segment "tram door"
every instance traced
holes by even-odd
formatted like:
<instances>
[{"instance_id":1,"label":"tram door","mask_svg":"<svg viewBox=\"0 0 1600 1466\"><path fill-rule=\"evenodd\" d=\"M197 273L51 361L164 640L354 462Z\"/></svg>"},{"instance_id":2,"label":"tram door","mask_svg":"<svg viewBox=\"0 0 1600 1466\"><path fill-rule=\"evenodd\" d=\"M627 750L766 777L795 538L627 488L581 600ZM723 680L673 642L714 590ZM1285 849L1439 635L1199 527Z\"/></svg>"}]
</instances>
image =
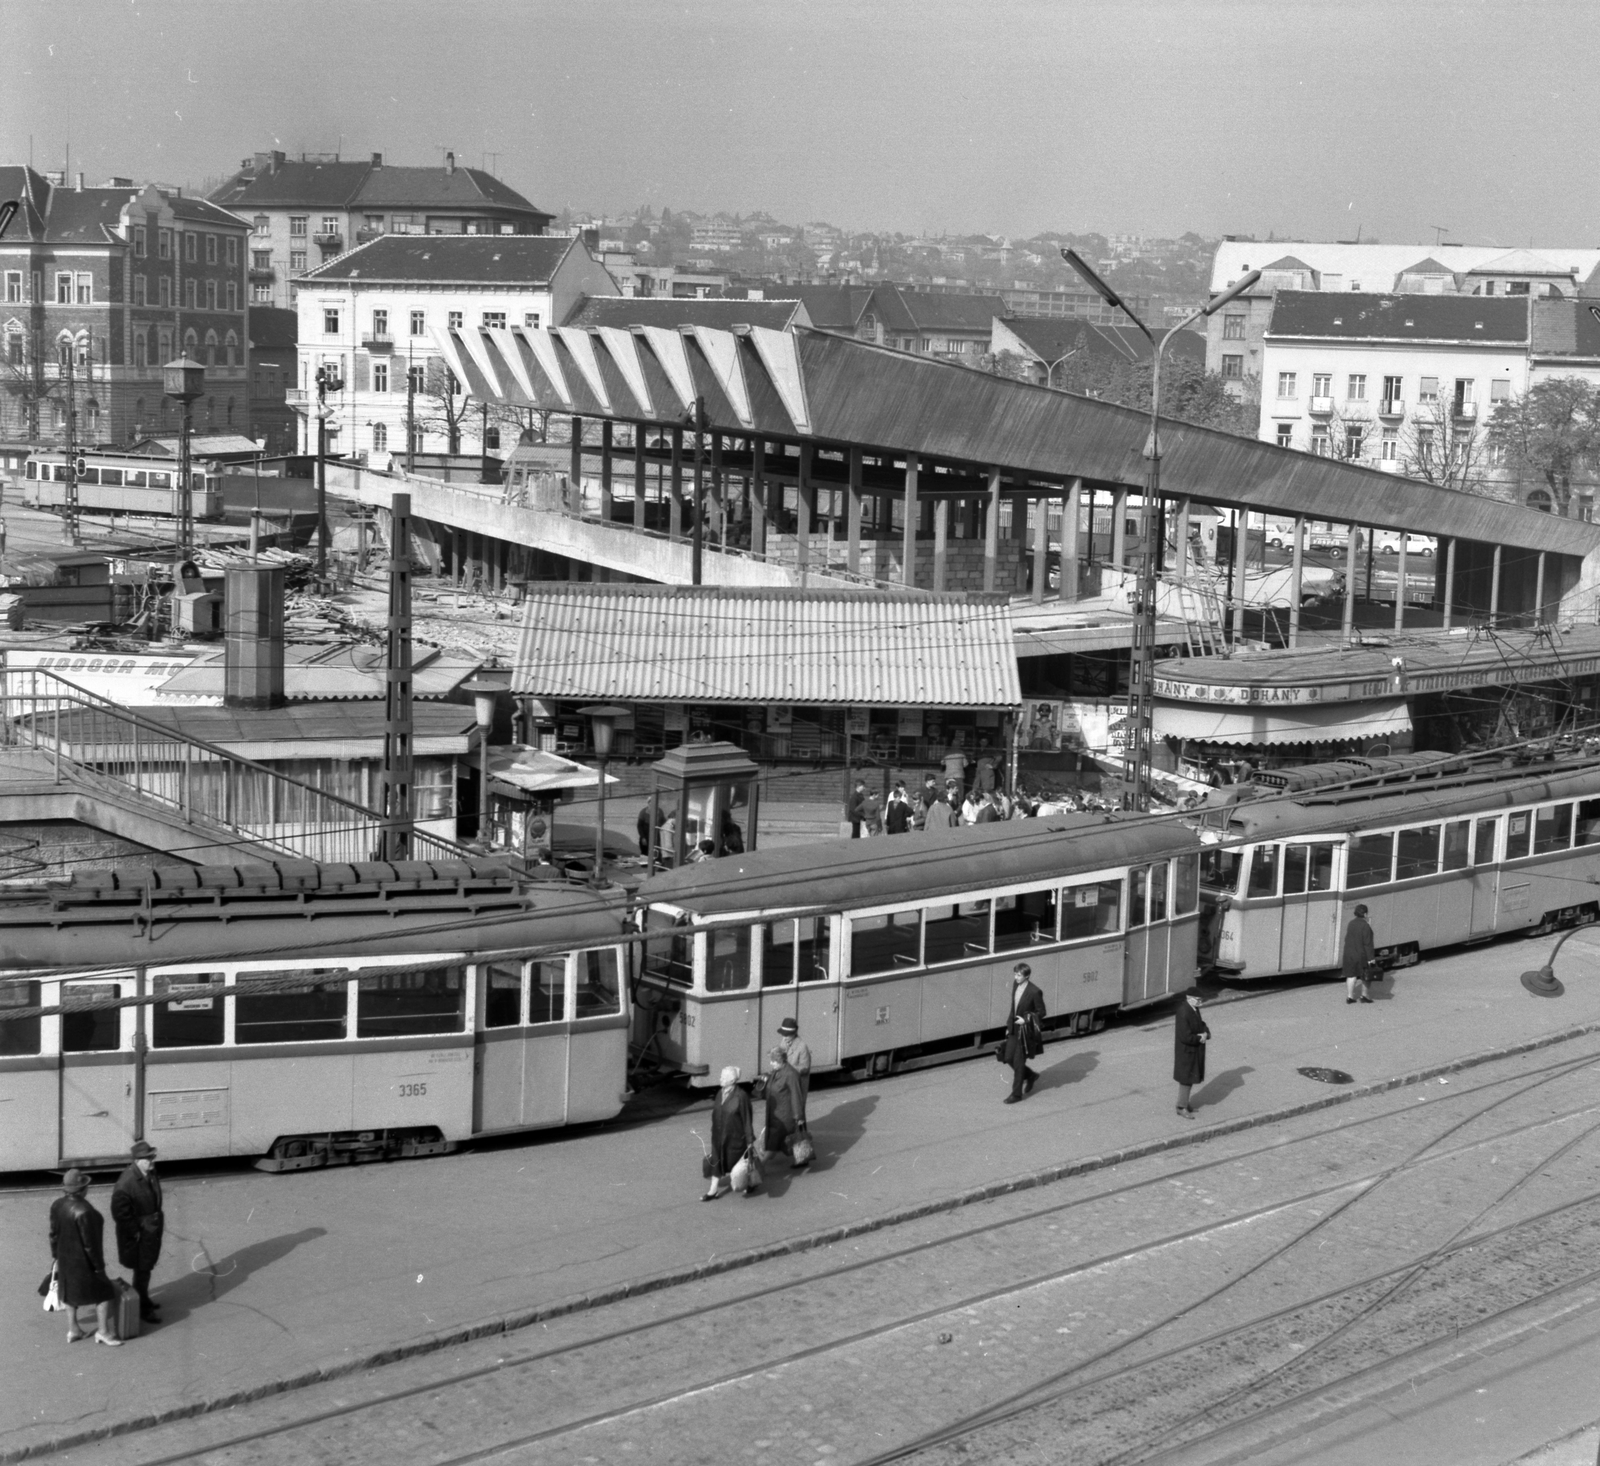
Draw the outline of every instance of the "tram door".
<instances>
[{"instance_id":1,"label":"tram door","mask_svg":"<svg viewBox=\"0 0 1600 1466\"><path fill-rule=\"evenodd\" d=\"M1128 936L1125 951L1124 1004L1131 1005L1164 995L1169 989L1167 973L1169 959L1170 929L1167 923L1168 904L1169 862L1162 861L1148 867L1134 867L1129 874Z\"/></svg>"},{"instance_id":2,"label":"tram door","mask_svg":"<svg viewBox=\"0 0 1600 1466\"><path fill-rule=\"evenodd\" d=\"M136 1107L133 1008L104 1007L62 1014L60 1022L61 1048L60 1090L61 1160L66 1161L125 1156L132 1139ZM135 982L132 977L61 983L60 992L65 1005L77 1000L111 1001L134 996Z\"/></svg>"},{"instance_id":3,"label":"tram door","mask_svg":"<svg viewBox=\"0 0 1600 1466\"><path fill-rule=\"evenodd\" d=\"M1338 962L1340 902L1334 886L1334 841L1288 845L1284 847L1282 924L1281 922L1279 972L1314 971L1333 966Z\"/></svg>"},{"instance_id":4,"label":"tram door","mask_svg":"<svg viewBox=\"0 0 1600 1466\"><path fill-rule=\"evenodd\" d=\"M1498 871L1495 864L1499 816L1474 819L1473 825L1471 934L1475 937L1490 935L1495 929L1498 899Z\"/></svg>"},{"instance_id":5,"label":"tram door","mask_svg":"<svg viewBox=\"0 0 1600 1466\"><path fill-rule=\"evenodd\" d=\"M829 924L826 918L808 917L767 922L763 929L760 1059L761 1068L765 1069L765 1055L777 1042L779 1024L788 1016L796 1019L802 1039L810 1049L815 1070L836 1065L839 1054L839 984L829 979Z\"/></svg>"}]
</instances>

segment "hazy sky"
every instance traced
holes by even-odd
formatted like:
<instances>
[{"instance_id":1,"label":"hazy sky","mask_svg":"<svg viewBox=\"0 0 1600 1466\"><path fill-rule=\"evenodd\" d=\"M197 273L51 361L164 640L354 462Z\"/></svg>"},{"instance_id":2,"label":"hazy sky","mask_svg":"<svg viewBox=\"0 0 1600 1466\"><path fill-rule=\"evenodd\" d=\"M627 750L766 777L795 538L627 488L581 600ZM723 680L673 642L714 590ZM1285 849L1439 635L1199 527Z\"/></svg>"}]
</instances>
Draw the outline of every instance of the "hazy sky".
<instances>
[{"instance_id":1,"label":"hazy sky","mask_svg":"<svg viewBox=\"0 0 1600 1466\"><path fill-rule=\"evenodd\" d=\"M1247 232L1431 242L1436 224L1460 242L1596 244L1600 209L1589 166L1599 111L1600 4L1593 0L854 0L383 0L0 0L6 64L0 87L0 158L61 167L65 148L93 182L115 173L192 185L230 173L245 154L273 147L438 164L445 146L473 165L497 153L496 172L542 207L764 209L785 221L913 231Z\"/></svg>"}]
</instances>

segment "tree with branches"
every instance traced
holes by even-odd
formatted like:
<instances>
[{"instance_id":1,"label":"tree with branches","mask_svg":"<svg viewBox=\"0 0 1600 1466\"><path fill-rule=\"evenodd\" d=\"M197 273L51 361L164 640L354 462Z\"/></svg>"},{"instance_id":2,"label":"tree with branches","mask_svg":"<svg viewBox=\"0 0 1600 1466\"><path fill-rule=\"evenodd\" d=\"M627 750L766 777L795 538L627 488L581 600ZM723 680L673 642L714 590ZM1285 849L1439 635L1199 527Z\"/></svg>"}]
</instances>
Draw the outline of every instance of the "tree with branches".
<instances>
[{"instance_id":1,"label":"tree with branches","mask_svg":"<svg viewBox=\"0 0 1600 1466\"><path fill-rule=\"evenodd\" d=\"M445 436L450 455L461 454L462 429L472 411L471 401L443 359L435 356L426 363L422 389L415 394L416 427L422 432Z\"/></svg>"},{"instance_id":2,"label":"tree with branches","mask_svg":"<svg viewBox=\"0 0 1600 1466\"><path fill-rule=\"evenodd\" d=\"M1168 358L1163 362L1161 404L1162 417L1254 438L1258 414L1256 404L1233 396L1220 374L1206 371L1202 362ZM1084 354L1073 357L1063 365L1064 383L1067 389L1148 413L1151 405L1151 365L1149 360L1136 361Z\"/></svg>"},{"instance_id":3,"label":"tree with branches","mask_svg":"<svg viewBox=\"0 0 1600 1466\"><path fill-rule=\"evenodd\" d=\"M1520 500L1531 482L1547 489L1553 511L1566 518L1573 514L1575 480L1595 484L1595 465L1600 456L1600 390L1584 378L1569 376L1539 382L1527 392L1497 404L1487 430L1490 442L1504 458L1505 467L1515 478Z\"/></svg>"},{"instance_id":4,"label":"tree with branches","mask_svg":"<svg viewBox=\"0 0 1600 1466\"><path fill-rule=\"evenodd\" d=\"M1399 460L1402 472L1408 477L1464 493L1493 494L1488 475L1489 457L1484 436L1470 421L1456 426L1444 404L1434 404L1436 410L1430 414L1413 410L1401 434Z\"/></svg>"},{"instance_id":5,"label":"tree with branches","mask_svg":"<svg viewBox=\"0 0 1600 1466\"><path fill-rule=\"evenodd\" d=\"M31 442L43 441L42 406L48 402L65 402L65 381L59 376L47 376L37 331L29 339L12 330L0 342L0 389L8 399L16 403L15 415L21 434Z\"/></svg>"}]
</instances>

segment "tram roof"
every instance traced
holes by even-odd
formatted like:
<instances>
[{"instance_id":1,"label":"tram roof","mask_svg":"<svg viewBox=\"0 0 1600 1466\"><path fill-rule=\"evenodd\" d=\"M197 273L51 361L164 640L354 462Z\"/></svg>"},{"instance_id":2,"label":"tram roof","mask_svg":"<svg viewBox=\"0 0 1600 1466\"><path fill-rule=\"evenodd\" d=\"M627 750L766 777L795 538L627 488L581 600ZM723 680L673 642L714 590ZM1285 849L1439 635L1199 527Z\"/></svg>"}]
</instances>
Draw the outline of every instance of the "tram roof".
<instances>
[{"instance_id":1,"label":"tram roof","mask_svg":"<svg viewBox=\"0 0 1600 1466\"><path fill-rule=\"evenodd\" d=\"M1061 814L1038 820L997 822L893 840L841 840L689 864L647 879L637 892L640 902L676 906L706 917L737 912L823 907L846 908L925 899L941 894L1060 877L1186 853L1198 848L1198 837L1176 821L1121 823L1090 815Z\"/></svg>"},{"instance_id":2,"label":"tram roof","mask_svg":"<svg viewBox=\"0 0 1600 1466\"><path fill-rule=\"evenodd\" d=\"M1600 794L1600 759L1534 768L1480 770L1442 777L1436 784L1419 781L1398 789L1392 786L1338 791L1236 805L1229 809L1229 834L1243 839L1270 840L1299 834L1338 833L1437 819L1444 820L1478 812Z\"/></svg>"}]
</instances>

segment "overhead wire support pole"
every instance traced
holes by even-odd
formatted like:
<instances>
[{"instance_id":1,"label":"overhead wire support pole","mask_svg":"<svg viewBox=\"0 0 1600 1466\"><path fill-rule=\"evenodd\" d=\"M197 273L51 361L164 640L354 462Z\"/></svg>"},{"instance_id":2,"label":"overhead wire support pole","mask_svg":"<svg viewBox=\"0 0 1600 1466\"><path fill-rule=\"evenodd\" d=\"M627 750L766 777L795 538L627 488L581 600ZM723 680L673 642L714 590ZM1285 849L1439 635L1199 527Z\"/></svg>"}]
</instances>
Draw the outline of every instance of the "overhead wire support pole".
<instances>
[{"instance_id":1,"label":"overhead wire support pole","mask_svg":"<svg viewBox=\"0 0 1600 1466\"><path fill-rule=\"evenodd\" d=\"M413 756L410 520L410 493L392 494L386 662L386 708L382 800L383 829L381 858L389 862L412 859L414 825L412 813Z\"/></svg>"},{"instance_id":2,"label":"overhead wire support pole","mask_svg":"<svg viewBox=\"0 0 1600 1466\"><path fill-rule=\"evenodd\" d=\"M1150 427L1144 454L1148 461L1146 488L1141 504L1136 554L1137 592L1134 604L1123 768L1124 808L1143 813L1149 808L1153 766L1153 677L1161 537L1165 523L1160 504L1160 391L1162 355L1176 334L1204 316L1208 316L1255 284L1261 272L1253 271L1170 329L1159 342L1119 296L1072 249L1062 248L1062 258L1111 306L1121 309L1148 340L1152 349L1152 371Z\"/></svg>"},{"instance_id":3,"label":"overhead wire support pole","mask_svg":"<svg viewBox=\"0 0 1600 1466\"><path fill-rule=\"evenodd\" d=\"M697 587L703 583L704 449L704 437L707 421L703 396L697 396L693 404L692 419L694 434L693 517L692 530L692 584Z\"/></svg>"}]
</instances>

